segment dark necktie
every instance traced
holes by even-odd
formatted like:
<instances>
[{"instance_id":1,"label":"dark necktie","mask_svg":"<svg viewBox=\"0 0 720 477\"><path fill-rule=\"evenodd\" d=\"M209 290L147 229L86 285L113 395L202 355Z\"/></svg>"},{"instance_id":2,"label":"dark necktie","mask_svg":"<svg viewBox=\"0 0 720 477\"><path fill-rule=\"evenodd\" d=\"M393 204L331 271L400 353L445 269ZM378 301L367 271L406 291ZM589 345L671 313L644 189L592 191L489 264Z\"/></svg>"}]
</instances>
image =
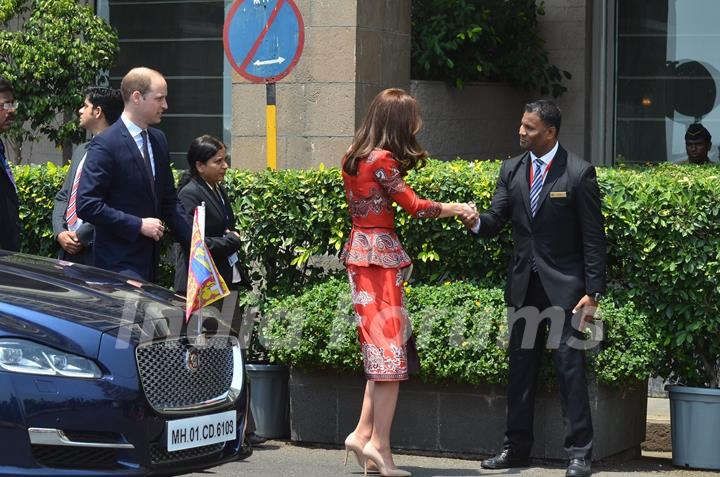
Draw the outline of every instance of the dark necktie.
<instances>
[{"instance_id":1,"label":"dark necktie","mask_svg":"<svg viewBox=\"0 0 720 477\"><path fill-rule=\"evenodd\" d=\"M148 137L146 129L141 131L142 143L142 151L146 169L150 182L153 195L155 195L155 190L154 177L150 161L151 161L148 146Z\"/></svg>"}]
</instances>

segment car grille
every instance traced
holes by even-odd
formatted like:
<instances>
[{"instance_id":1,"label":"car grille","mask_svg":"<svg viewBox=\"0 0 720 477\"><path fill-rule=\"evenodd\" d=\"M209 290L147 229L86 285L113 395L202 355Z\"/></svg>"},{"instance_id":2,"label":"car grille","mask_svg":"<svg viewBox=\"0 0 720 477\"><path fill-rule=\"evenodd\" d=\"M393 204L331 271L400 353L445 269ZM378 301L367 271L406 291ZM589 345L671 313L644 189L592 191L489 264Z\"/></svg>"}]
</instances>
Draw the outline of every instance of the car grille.
<instances>
[{"instance_id":1,"label":"car grille","mask_svg":"<svg viewBox=\"0 0 720 477\"><path fill-rule=\"evenodd\" d=\"M186 461L204 458L209 456L213 456L223 450L226 444L225 442L216 444L183 450L172 452L168 452L162 445L156 444L150 446L151 465L160 465Z\"/></svg>"},{"instance_id":2,"label":"car grille","mask_svg":"<svg viewBox=\"0 0 720 477\"><path fill-rule=\"evenodd\" d=\"M136 355L140 378L147 400L156 411L179 410L189 408L201 408L204 404L222 397L230 388L233 378L234 361L233 356L233 342L227 337L213 337L207 339L204 346L195 348L199 354L199 365L197 370L191 371L187 365L187 351L191 346L179 340L171 340L140 345L136 351Z\"/></svg>"},{"instance_id":3,"label":"car grille","mask_svg":"<svg viewBox=\"0 0 720 477\"><path fill-rule=\"evenodd\" d=\"M119 468L117 453L114 449L81 447L45 445L32 445L31 447L33 456L37 462L46 467L84 469L108 469Z\"/></svg>"}]
</instances>

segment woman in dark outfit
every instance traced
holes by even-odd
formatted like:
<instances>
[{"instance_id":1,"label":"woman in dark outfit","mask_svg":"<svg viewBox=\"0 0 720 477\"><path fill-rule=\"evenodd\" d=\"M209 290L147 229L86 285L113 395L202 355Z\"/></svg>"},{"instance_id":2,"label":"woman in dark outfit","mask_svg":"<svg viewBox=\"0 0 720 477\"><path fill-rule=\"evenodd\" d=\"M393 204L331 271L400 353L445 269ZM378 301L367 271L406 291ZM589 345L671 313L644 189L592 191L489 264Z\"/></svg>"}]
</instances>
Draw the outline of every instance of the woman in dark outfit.
<instances>
[{"instance_id":1,"label":"woman in dark outfit","mask_svg":"<svg viewBox=\"0 0 720 477\"><path fill-rule=\"evenodd\" d=\"M209 135L203 135L192 141L187 156L189 170L183 174L178 185L178 196L182 202L186 212L188 221L192 222L196 207L205 202L205 242L219 273L231 290L250 286L247 279L243 280L241 267L238 263L237 251L241 245L240 235L235 229L235 219L228 195L222 184L228 165L225 145L218 139ZM185 294L187 290L188 257L177 246L176 259L175 288L178 293ZM266 440L254 432L255 426L252 414L248 411L248 423L246 434L252 445L260 445ZM237 335L237 330L231 325L231 332ZM222 302L216 302L218 307L222 308Z\"/></svg>"}]
</instances>

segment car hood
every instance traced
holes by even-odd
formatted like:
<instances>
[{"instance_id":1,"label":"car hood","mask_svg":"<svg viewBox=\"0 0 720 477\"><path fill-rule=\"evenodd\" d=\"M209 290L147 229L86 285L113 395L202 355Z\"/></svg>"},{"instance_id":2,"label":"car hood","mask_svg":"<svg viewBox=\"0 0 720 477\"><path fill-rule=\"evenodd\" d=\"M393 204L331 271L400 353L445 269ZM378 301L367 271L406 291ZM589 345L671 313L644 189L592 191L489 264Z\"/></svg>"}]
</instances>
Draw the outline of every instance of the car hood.
<instances>
[{"instance_id":1,"label":"car hood","mask_svg":"<svg viewBox=\"0 0 720 477\"><path fill-rule=\"evenodd\" d=\"M120 275L95 268L67 262L23 254L0 251L0 334L31 339L72 352L95 357L103 333L125 326L145 326L154 320L175 321L182 319L184 300L168 290L146 282L130 280Z\"/></svg>"}]
</instances>

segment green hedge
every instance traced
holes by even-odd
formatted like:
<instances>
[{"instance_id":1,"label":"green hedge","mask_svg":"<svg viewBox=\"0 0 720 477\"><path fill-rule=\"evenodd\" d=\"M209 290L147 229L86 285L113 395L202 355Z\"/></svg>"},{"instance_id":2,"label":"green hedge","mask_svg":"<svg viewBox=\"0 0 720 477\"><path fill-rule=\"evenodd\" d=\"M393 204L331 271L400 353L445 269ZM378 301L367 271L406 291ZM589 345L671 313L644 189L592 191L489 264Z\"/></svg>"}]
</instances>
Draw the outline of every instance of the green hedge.
<instances>
[{"instance_id":1,"label":"green hedge","mask_svg":"<svg viewBox=\"0 0 720 477\"><path fill-rule=\"evenodd\" d=\"M505 347L500 343L507 343L507 321L502 289L462 282L448 282L438 285L422 285L406 287L406 301L415 334L421 365L420 378L427 382L446 382L503 384L507 381L508 363ZM337 278L309 287L301 294L271 299L266 308L259 335L260 342L266 347L272 360L305 369L328 369L362 371L362 365L347 279ZM601 382L619 386L645 379L653 371L659 355L658 334L645 314L638 312L632 304L619 299L617 305L612 298L602 304L604 339L599 347L588 353L590 365ZM544 373L551 373L550 360L546 358Z\"/></svg>"},{"instance_id":2,"label":"green hedge","mask_svg":"<svg viewBox=\"0 0 720 477\"><path fill-rule=\"evenodd\" d=\"M667 164L655 167L598 169L608 241L610 287L627 295L634 305L652 317L651 325L662 332L665 353L658 363L664 376L672 374L689 384L715 384L720 376L720 205L720 169L714 166L676 166ZM226 177L239 225L245 233L240 260L253 266L255 279L261 281L261 289L271 295L285 289L298 293L304 286L326 279L325 268L309 266L308 257L320 255L337 255L350 228L339 169L251 172L232 169ZM496 283L503 281L511 246L509 226L495 239L479 242L471 239L457 220L416 220L401 212L397 219L399 235L415 264L414 276L419 283L435 283L447 280L490 280ZM409 183L423 196L442 201L475 201L480 209L488 208L500 163L484 161L430 162L429 166L408 176ZM17 167L23 226L23 251L52 256L58 250L51 238L52 193L59 188L65 170L52 166Z\"/></svg>"},{"instance_id":3,"label":"green hedge","mask_svg":"<svg viewBox=\"0 0 720 477\"><path fill-rule=\"evenodd\" d=\"M21 250L24 252L44 256L57 257L59 246L53 238L52 217L55 195L62 185L67 171L67 166L61 168L49 162L46 166L15 166L14 171L19 197L19 211L21 226Z\"/></svg>"}]
</instances>

